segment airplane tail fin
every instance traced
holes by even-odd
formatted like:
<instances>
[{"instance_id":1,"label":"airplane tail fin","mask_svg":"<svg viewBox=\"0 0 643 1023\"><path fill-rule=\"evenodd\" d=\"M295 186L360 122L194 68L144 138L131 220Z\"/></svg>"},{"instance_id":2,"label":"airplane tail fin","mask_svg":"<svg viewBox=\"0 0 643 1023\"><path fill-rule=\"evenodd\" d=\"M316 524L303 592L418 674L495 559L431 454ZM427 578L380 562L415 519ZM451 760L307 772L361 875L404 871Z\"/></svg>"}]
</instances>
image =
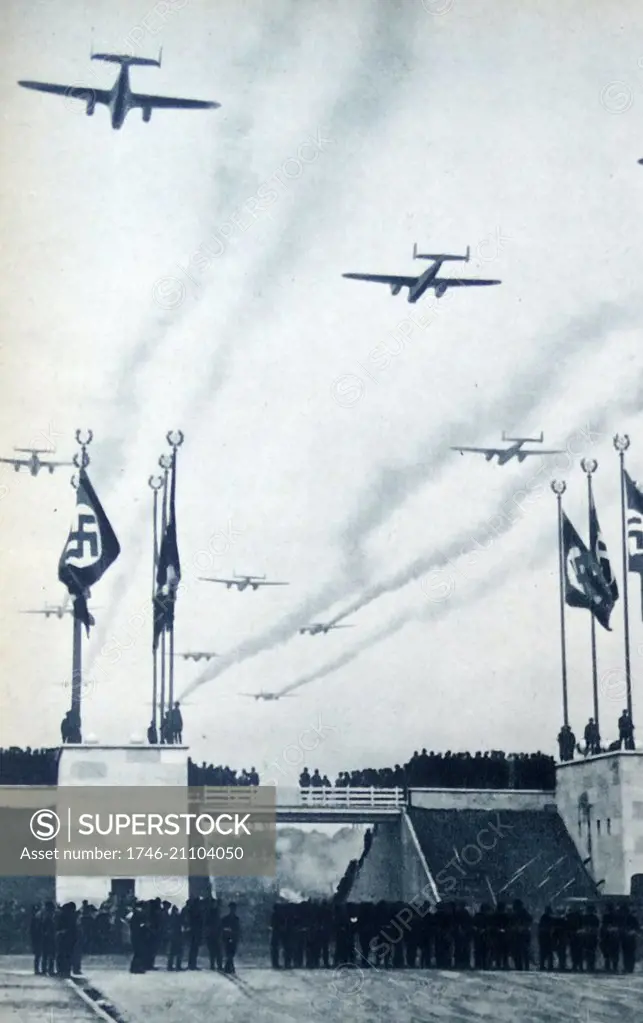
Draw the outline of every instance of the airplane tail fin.
<instances>
[{"instance_id":1,"label":"airplane tail fin","mask_svg":"<svg viewBox=\"0 0 643 1023\"><path fill-rule=\"evenodd\" d=\"M544 439L544 434L541 430L540 437L508 437L503 430L502 437L502 442L517 442L519 441L525 443L543 443Z\"/></svg>"},{"instance_id":2,"label":"airplane tail fin","mask_svg":"<svg viewBox=\"0 0 643 1023\"><path fill-rule=\"evenodd\" d=\"M53 454L55 453L54 449L40 449L34 448L14 447L13 450L17 452L27 453L34 454L32 453L41 454Z\"/></svg>"},{"instance_id":3,"label":"airplane tail fin","mask_svg":"<svg viewBox=\"0 0 643 1023\"><path fill-rule=\"evenodd\" d=\"M414 243L413 252L413 258L444 262L445 261L459 261L470 262L470 246L467 246L466 255L444 254L427 254L419 253L417 249L417 243Z\"/></svg>"},{"instance_id":4,"label":"airplane tail fin","mask_svg":"<svg viewBox=\"0 0 643 1023\"><path fill-rule=\"evenodd\" d=\"M123 66L150 66L161 67L161 62L162 48L158 60L150 58L145 58L128 55L124 55L105 53L91 53L91 59L120 64Z\"/></svg>"}]
</instances>

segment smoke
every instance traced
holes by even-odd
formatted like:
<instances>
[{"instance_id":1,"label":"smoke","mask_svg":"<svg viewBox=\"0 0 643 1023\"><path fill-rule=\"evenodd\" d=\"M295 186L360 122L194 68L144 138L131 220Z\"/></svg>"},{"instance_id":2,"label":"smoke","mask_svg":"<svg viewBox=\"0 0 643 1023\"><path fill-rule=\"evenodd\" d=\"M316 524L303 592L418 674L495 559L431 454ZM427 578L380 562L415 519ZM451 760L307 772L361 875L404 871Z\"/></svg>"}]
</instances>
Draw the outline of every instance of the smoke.
<instances>
[{"instance_id":1,"label":"smoke","mask_svg":"<svg viewBox=\"0 0 643 1023\"><path fill-rule=\"evenodd\" d=\"M308 832L289 827L277 829L277 877L281 889L280 895L292 902L300 902L309 897L327 897L333 893L345 872L347 862L360 856L363 849L364 836L361 830L343 828L332 836L316 831Z\"/></svg>"},{"instance_id":2,"label":"smoke","mask_svg":"<svg viewBox=\"0 0 643 1023\"><path fill-rule=\"evenodd\" d=\"M461 598L451 599L454 591L450 590L425 606L407 609L394 615L382 629L366 638L348 651L281 690L281 695L327 677L354 661L363 653L394 635L411 622L437 622L454 610L461 610L478 600L481 595L488 596L515 573L515 565L501 565L486 573L483 577L473 581ZM548 535L549 530L542 530L533 549L537 552L523 562L523 570L527 571L542 560L544 551L551 549L551 539Z\"/></svg>"},{"instance_id":3,"label":"smoke","mask_svg":"<svg viewBox=\"0 0 643 1023\"><path fill-rule=\"evenodd\" d=\"M364 575L365 545L368 537L429 480L436 475L453 456L449 444L470 443L468 435L474 425L477 437L503 422L509 424L526 421L537 409L551 387L553 364L560 376L567 369L572 370L574 360L580 353L584 360L609 337L611 331L637 323L641 312L632 303L624 306L602 301L594 311L572 318L531 350L537 349L537 354L521 365L520 371L509 380L505 394L487 401L481 396L466 413L445 424L437 438L432 436L421 443L410 463L405 466L388 465L378 468L353 514L341 528L339 539L346 572L360 580Z\"/></svg>"}]
</instances>

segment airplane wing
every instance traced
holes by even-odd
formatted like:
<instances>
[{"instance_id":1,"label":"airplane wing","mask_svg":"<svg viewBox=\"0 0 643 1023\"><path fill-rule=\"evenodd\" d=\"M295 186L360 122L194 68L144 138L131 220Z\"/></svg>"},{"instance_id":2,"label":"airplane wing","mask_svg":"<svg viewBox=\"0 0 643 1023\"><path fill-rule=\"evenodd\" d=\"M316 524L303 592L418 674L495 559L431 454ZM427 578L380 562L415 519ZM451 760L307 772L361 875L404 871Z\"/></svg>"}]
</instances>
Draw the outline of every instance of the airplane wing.
<instances>
[{"instance_id":1,"label":"airplane wing","mask_svg":"<svg viewBox=\"0 0 643 1023\"><path fill-rule=\"evenodd\" d=\"M386 284L395 286L395 285L412 287L418 282L418 277L404 276L382 275L354 273L346 273L342 275L345 278L363 281L367 281Z\"/></svg>"},{"instance_id":2,"label":"airplane wing","mask_svg":"<svg viewBox=\"0 0 643 1023\"><path fill-rule=\"evenodd\" d=\"M56 610L48 611L41 609L35 610L37 609L30 609L26 610L21 610L20 613L29 614L43 614L48 615L57 613Z\"/></svg>"},{"instance_id":3,"label":"airplane wing","mask_svg":"<svg viewBox=\"0 0 643 1023\"><path fill-rule=\"evenodd\" d=\"M546 455L552 455L558 453L564 453L562 449L552 450L548 450L545 449L541 450L524 450L519 452L522 459L527 456Z\"/></svg>"},{"instance_id":4,"label":"airplane wing","mask_svg":"<svg viewBox=\"0 0 643 1023\"><path fill-rule=\"evenodd\" d=\"M144 108L175 109L211 109L218 108L222 105L215 102L186 99L140 94L132 94L131 99L132 105Z\"/></svg>"},{"instance_id":5,"label":"airplane wing","mask_svg":"<svg viewBox=\"0 0 643 1023\"><path fill-rule=\"evenodd\" d=\"M12 465L24 466L28 466L30 464L27 460L19 459L5 458L0 458L0 462Z\"/></svg>"},{"instance_id":6,"label":"airplane wing","mask_svg":"<svg viewBox=\"0 0 643 1023\"><path fill-rule=\"evenodd\" d=\"M432 286L462 287L475 286L486 286L497 285L503 282L499 280L477 279L459 279L435 278L432 282Z\"/></svg>"},{"instance_id":7,"label":"airplane wing","mask_svg":"<svg viewBox=\"0 0 643 1023\"><path fill-rule=\"evenodd\" d=\"M345 624L341 624L331 625L330 628L333 629L352 627L356 627L351 623L347 623Z\"/></svg>"},{"instance_id":8,"label":"airplane wing","mask_svg":"<svg viewBox=\"0 0 643 1023\"><path fill-rule=\"evenodd\" d=\"M289 582L273 581L255 581L253 584L251 581L251 585L268 586L276 586L289 585Z\"/></svg>"},{"instance_id":9,"label":"airplane wing","mask_svg":"<svg viewBox=\"0 0 643 1023\"><path fill-rule=\"evenodd\" d=\"M209 581L226 584L232 585L236 585L241 580L235 579L231 579L212 577L197 577L203 581Z\"/></svg>"},{"instance_id":10,"label":"airplane wing","mask_svg":"<svg viewBox=\"0 0 643 1023\"><path fill-rule=\"evenodd\" d=\"M464 446L452 446L451 450L462 452L466 452L501 455L505 452L498 449Z\"/></svg>"},{"instance_id":11,"label":"airplane wing","mask_svg":"<svg viewBox=\"0 0 643 1023\"><path fill-rule=\"evenodd\" d=\"M58 466L72 466L76 463L64 461L44 460L39 460L39 465L43 467Z\"/></svg>"},{"instance_id":12,"label":"airplane wing","mask_svg":"<svg viewBox=\"0 0 643 1023\"><path fill-rule=\"evenodd\" d=\"M72 86L22 80L17 83L23 87L34 90L77 99L87 102L91 101L100 104L109 105L111 95L110 91L75 85Z\"/></svg>"}]
</instances>

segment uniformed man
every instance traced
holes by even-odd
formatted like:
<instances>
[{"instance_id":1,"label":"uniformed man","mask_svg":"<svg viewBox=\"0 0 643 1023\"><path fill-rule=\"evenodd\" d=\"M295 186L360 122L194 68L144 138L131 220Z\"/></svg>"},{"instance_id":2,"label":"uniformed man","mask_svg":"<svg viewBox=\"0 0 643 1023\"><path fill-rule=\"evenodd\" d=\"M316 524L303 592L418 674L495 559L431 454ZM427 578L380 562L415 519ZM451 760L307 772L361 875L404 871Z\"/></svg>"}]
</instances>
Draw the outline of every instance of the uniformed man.
<instances>
[{"instance_id":1,"label":"uniformed man","mask_svg":"<svg viewBox=\"0 0 643 1023\"><path fill-rule=\"evenodd\" d=\"M221 928L219 908L218 902L211 897L205 901L204 911L205 937L206 945L208 950L210 969L222 971L223 965L221 937Z\"/></svg>"},{"instance_id":2,"label":"uniformed man","mask_svg":"<svg viewBox=\"0 0 643 1023\"><path fill-rule=\"evenodd\" d=\"M538 925L539 963L541 971L553 971L553 959L554 943L553 939L554 921L553 915L550 906L546 906Z\"/></svg>"},{"instance_id":3,"label":"uniformed man","mask_svg":"<svg viewBox=\"0 0 643 1023\"><path fill-rule=\"evenodd\" d=\"M623 906L619 914L619 932L620 944L623 961L623 968L625 973L633 973L635 965L636 957L637 936L640 928L637 918L627 906Z\"/></svg>"},{"instance_id":4,"label":"uniformed man","mask_svg":"<svg viewBox=\"0 0 643 1023\"><path fill-rule=\"evenodd\" d=\"M585 970L591 973L595 972L596 966L596 960L600 922L593 905L589 903L585 911L582 928L583 942L583 954Z\"/></svg>"},{"instance_id":5,"label":"uniformed man","mask_svg":"<svg viewBox=\"0 0 643 1023\"><path fill-rule=\"evenodd\" d=\"M31 906L30 929L30 936L32 953L34 960L34 974L45 973L43 955L42 928L42 913L41 908L37 905Z\"/></svg>"},{"instance_id":6,"label":"uniformed man","mask_svg":"<svg viewBox=\"0 0 643 1023\"><path fill-rule=\"evenodd\" d=\"M619 735L619 740L621 748L628 750L634 750L634 726L628 710L624 709L621 716L618 721Z\"/></svg>"},{"instance_id":7,"label":"uniformed man","mask_svg":"<svg viewBox=\"0 0 643 1023\"><path fill-rule=\"evenodd\" d=\"M229 912L221 921L221 929L225 959L223 968L223 972L227 974L236 974L234 960L241 934L240 927L240 922L236 912L236 904L232 901L229 905Z\"/></svg>"},{"instance_id":8,"label":"uniformed man","mask_svg":"<svg viewBox=\"0 0 643 1023\"><path fill-rule=\"evenodd\" d=\"M174 904L170 911L168 926L169 938L167 965L167 971L180 971L182 967L183 943L183 931L184 921L182 911Z\"/></svg>"},{"instance_id":9,"label":"uniformed man","mask_svg":"<svg viewBox=\"0 0 643 1023\"><path fill-rule=\"evenodd\" d=\"M179 701L176 701L173 708L170 713L170 721L171 743L176 744L182 744L182 732L183 724L182 715L180 709L180 705Z\"/></svg>"},{"instance_id":10,"label":"uniformed man","mask_svg":"<svg viewBox=\"0 0 643 1023\"><path fill-rule=\"evenodd\" d=\"M599 934L599 943L604 962L605 972L617 972L619 965L619 934L618 917L614 905L608 904L602 917Z\"/></svg>"},{"instance_id":11,"label":"uniformed man","mask_svg":"<svg viewBox=\"0 0 643 1023\"><path fill-rule=\"evenodd\" d=\"M593 717L590 717L584 731L585 749L585 754L595 755L601 752L600 742L601 743L598 727Z\"/></svg>"},{"instance_id":12,"label":"uniformed man","mask_svg":"<svg viewBox=\"0 0 643 1023\"><path fill-rule=\"evenodd\" d=\"M42 973L51 976L55 976L56 948L56 908L53 901L46 901L41 920L42 948Z\"/></svg>"}]
</instances>

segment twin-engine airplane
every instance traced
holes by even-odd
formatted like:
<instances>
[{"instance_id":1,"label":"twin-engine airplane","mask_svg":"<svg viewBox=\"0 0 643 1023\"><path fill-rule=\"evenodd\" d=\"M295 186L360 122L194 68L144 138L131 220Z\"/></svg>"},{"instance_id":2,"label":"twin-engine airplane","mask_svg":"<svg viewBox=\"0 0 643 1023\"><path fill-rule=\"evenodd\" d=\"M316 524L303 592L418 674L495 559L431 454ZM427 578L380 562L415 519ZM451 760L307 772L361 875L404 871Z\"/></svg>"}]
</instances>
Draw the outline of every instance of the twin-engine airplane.
<instances>
[{"instance_id":1,"label":"twin-engine airplane","mask_svg":"<svg viewBox=\"0 0 643 1023\"><path fill-rule=\"evenodd\" d=\"M259 700L264 700L268 701L273 700L278 700L285 697L293 696L296 694L267 692L262 691L258 693L242 693L239 695Z\"/></svg>"},{"instance_id":2,"label":"twin-engine airplane","mask_svg":"<svg viewBox=\"0 0 643 1023\"><path fill-rule=\"evenodd\" d=\"M256 591L261 586L280 586L289 585L289 582L267 580L265 575L261 576L251 575L238 575L234 573L232 578L206 577L198 577L203 581L209 581L224 584L230 590L234 585L240 592L250 587Z\"/></svg>"},{"instance_id":3,"label":"twin-engine airplane","mask_svg":"<svg viewBox=\"0 0 643 1023\"><path fill-rule=\"evenodd\" d=\"M451 450L462 452L484 453L486 461L490 461L497 455L498 465L503 465L515 456L520 463L530 456L549 455L563 453L561 449L549 450L542 449L536 450L522 450L522 445L527 442L536 443L542 443L544 439L542 431L539 438L510 438L503 432L501 441L510 443L510 447L505 449L474 447L452 447Z\"/></svg>"},{"instance_id":4,"label":"twin-engine airplane","mask_svg":"<svg viewBox=\"0 0 643 1023\"><path fill-rule=\"evenodd\" d=\"M46 617L55 616L61 619L67 614L73 615L74 611L73 607L71 604L67 606L59 605L47 605L47 603L43 609L29 609L21 611L20 613L29 614L41 614ZM92 610L98 609L97 607Z\"/></svg>"},{"instance_id":5,"label":"twin-engine airplane","mask_svg":"<svg viewBox=\"0 0 643 1023\"><path fill-rule=\"evenodd\" d=\"M29 453L30 457L28 459L0 457L0 463L12 464L16 472L19 472L22 467L26 468L32 476L36 477L41 469L47 468L52 475L56 467L61 466L72 466L75 464L70 461L56 461L41 459L38 455L45 454L53 454L54 452L48 449L39 449L14 447L14 451L19 452Z\"/></svg>"},{"instance_id":6,"label":"twin-engine airplane","mask_svg":"<svg viewBox=\"0 0 643 1023\"><path fill-rule=\"evenodd\" d=\"M202 659L209 660L220 655L214 652L195 651L193 652L184 652L178 653L175 655L185 660L194 660L196 663Z\"/></svg>"},{"instance_id":7,"label":"twin-engine airplane","mask_svg":"<svg viewBox=\"0 0 643 1023\"><path fill-rule=\"evenodd\" d=\"M366 274L360 273L345 273L342 277L357 280L388 284L393 295L397 295L404 286L408 288L408 303L416 303L428 289L433 289L437 299L441 298L449 288L475 286L487 286L501 284L500 280L440 278L438 274L444 261L459 261L468 262L470 258L470 246L464 256L445 254L421 254L417 252L417 243L413 246L413 259L433 260L433 265L418 277L404 276Z\"/></svg>"},{"instance_id":8,"label":"twin-engine airplane","mask_svg":"<svg viewBox=\"0 0 643 1023\"><path fill-rule=\"evenodd\" d=\"M220 107L219 103L206 101L159 96L132 92L129 81L129 67L134 66L152 66L161 67L161 50L158 60L130 56L105 53L89 55L91 59L120 64L120 71L118 77L111 90L98 89L88 86L71 86L24 80L17 82L20 86L34 90L78 99L86 103L86 116L93 116L96 103L109 107L112 128L116 130L121 128L129 111L135 108L141 108L144 122L149 122L153 109L212 109Z\"/></svg>"},{"instance_id":9,"label":"twin-engine airplane","mask_svg":"<svg viewBox=\"0 0 643 1023\"><path fill-rule=\"evenodd\" d=\"M332 629L344 628L349 627L354 627L354 624L348 624L320 623L316 622L304 627L300 628L299 632L302 634L316 635L322 633L327 633Z\"/></svg>"}]
</instances>

